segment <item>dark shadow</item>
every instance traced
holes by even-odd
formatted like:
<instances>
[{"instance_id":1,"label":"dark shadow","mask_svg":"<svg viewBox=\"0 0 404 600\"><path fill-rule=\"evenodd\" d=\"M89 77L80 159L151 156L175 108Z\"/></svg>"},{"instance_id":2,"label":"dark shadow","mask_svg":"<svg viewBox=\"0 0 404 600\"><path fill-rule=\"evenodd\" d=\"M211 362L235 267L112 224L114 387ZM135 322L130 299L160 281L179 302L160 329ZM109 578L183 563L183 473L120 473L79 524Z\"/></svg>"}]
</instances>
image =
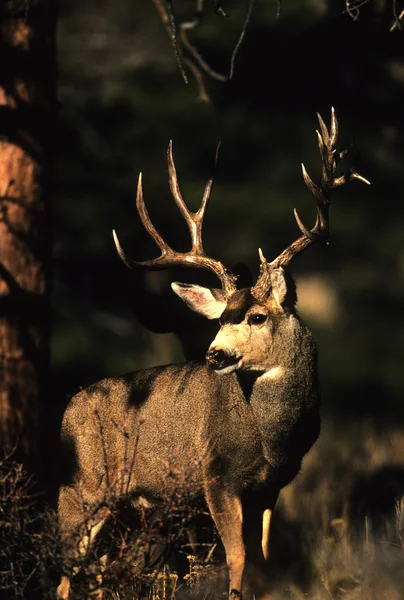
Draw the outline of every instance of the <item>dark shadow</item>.
<instances>
[{"instance_id":1,"label":"dark shadow","mask_svg":"<svg viewBox=\"0 0 404 600\"><path fill-rule=\"evenodd\" d=\"M363 534L366 519L368 523L369 531L379 537L383 537L395 529L398 504L404 495L404 468L396 466L385 466L369 474L359 477L352 488L349 500L349 520L352 525Z\"/></svg>"},{"instance_id":2,"label":"dark shadow","mask_svg":"<svg viewBox=\"0 0 404 600\"><path fill-rule=\"evenodd\" d=\"M209 320L189 310L174 294L171 289L165 290L161 293L152 292L146 289L143 272L134 270L128 276L129 283L130 303L136 318L143 327L155 333L173 333L180 341L186 361L204 359L205 355L219 328L218 320ZM247 266L241 263L237 263L232 270L238 278L237 284L240 289L252 286L252 276ZM219 287L219 282L215 281L213 287ZM183 274L183 270L178 272L179 278Z\"/></svg>"}]
</instances>

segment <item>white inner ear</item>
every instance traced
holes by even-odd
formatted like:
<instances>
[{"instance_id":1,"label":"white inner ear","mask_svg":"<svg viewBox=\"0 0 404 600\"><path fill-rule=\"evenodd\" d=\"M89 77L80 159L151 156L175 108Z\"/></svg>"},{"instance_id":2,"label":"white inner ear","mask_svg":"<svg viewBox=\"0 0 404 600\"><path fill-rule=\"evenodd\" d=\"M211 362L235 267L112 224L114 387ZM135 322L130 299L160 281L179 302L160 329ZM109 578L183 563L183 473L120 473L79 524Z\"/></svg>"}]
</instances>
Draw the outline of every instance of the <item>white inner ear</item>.
<instances>
[{"instance_id":1,"label":"white inner ear","mask_svg":"<svg viewBox=\"0 0 404 600\"><path fill-rule=\"evenodd\" d=\"M280 307L282 307L287 295L287 286L283 269L281 268L276 268L271 273L272 295Z\"/></svg>"},{"instance_id":2,"label":"white inner ear","mask_svg":"<svg viewBox=\"0 0 404 600\"><path fill-rule=\"evenodd\" d=\"M220 290L207 288L197 285L178 283L180 282L173 282L171 286L174 292L194 311L210 319L218 319L223 312L226 306L226 301L223 292Z\"/></svg>"}]
</instances>

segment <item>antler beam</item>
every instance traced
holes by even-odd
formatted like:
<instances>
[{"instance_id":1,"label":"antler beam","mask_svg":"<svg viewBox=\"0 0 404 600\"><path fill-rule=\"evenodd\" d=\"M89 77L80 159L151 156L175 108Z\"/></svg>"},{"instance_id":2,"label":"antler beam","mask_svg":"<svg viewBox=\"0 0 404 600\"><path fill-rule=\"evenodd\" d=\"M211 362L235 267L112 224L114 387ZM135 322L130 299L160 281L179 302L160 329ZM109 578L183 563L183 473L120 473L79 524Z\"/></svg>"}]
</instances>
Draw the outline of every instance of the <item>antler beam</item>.
<instances>
[{"instance_id":1,"label":"antler beam","mask_svg":"<svg viewBox=\"0 0 404 600\"><path fill-rule=\"evenodd\" d=\"M329 238L329 213L330 193L333 188L339 187L351 180L358 179L369 185L371 183L352 169L340 177L335 176L336 167L342 159L347 154L347 150L338 153L335 147L338 135L338 123L334 108L332 108L330 130L328 130L321 116L317 113L320 131L316 130L322 163L321 185L316 185L311 179L302 163L302 169L304 181L315 201L317 213L315 223L311 230L308 230L301 220L296 210L294 212L297 224L303 235L296 240L269 264L260 249L259 253L261 263L258 281L251 291L256 298L265 298L270 290L270 273L273 269L289 265L292 260L306 248L314 242L327 242Z\"/></svg>"},{"instance_id":2,"label":"antler beam","mask_svg":"<svg viewBox=\"0 0 404 600\"><path fill-rule=\"evenodd\" d=\"M173 250L165 241L151 222L144 200L141 173L139 177L137 191L136 204L138 212L144 227L150 236L161 250L161 255L156 259L140 262L134 261L125 254L119 242L116 232L112 232L117 251L123 262L130 268L146 268L150 270L157 270L180 266L201 268L213 272L221 282L224 293L228 298L236 289L236 283L237 277L232 273L220 262L207 256L203 248L202 237L202 226L210 198L213 182L213 175L207 182L200 207L196 213L189 210L183 199L179 188L172 150L172 141L170 141L167 154L170 190L179 209L188 227L192 244L191 251L183 253ZM216 165L219 145L216 152L215 167Z\"/></svg>"}]
</instances>

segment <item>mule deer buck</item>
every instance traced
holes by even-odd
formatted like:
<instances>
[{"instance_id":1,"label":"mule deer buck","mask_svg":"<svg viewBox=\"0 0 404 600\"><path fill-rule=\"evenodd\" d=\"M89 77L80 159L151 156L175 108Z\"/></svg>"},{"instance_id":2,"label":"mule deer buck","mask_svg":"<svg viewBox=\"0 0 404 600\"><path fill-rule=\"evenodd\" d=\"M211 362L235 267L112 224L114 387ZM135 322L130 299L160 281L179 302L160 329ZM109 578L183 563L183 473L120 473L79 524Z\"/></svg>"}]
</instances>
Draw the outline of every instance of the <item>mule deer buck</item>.
<instances>
[{"instance_id":1,"label":"mule deer buck","mask_svg":"<svg viewBox=\"0 0 404 600\"><path fill-rule=\"evenodd\" d=\"M206 255L202 243L202 224L209 201L213 179L208 180L199 210L194 213L188 209L180 193L170 142L168 153L169 182L172 195L188 226L192 242L191 251L182 253L173 250L153 226L144 203L141 175L138 183L136 203L143 225L161 250L159 258L137 263L125 254L114 231L114 238L119 256L128 267L156 270L180 266L208 269L221 281L221 289L172 282L172 289L191 309L210 319L220 319L220 330L208 349L205 362L192 362L152 368L104 380L77 394L67 408L62 425L62 442L72 455L73 471L62 481L58 505L61 532L67 544L71 533L83 525L82 498L90 508L101 501L107 487L115 485L116 494L126 493L135 501L154 507L169 497L176 480L167 476L167 466L182 474L190 500L205 500L224 546L230 581L230 599L240 598L246 582L242 580L246 562L264 571L268 554L270 519L280 490L297 475L303 458L318 437L320 429L320 398L317 376L317 354L315 342L296 312L296 287L286 268L296 256L313 243L327 241L329 236L329 193L352 179L367 181L353 170L337 178L335 174L336 166L343 154L335 150L339 126L333 109L329 131L319 115L318 141L322 160L321 185L314 184L302 165L304 181L316 201L317 213L315 225L308 231L295 210L295 217L302 234L274 260L268 262L260 248L260 272L255 286L238 290L236 278L221 262ZM91 533L82 543L89 544L109 518L105 507L92 512ZM58 589L58 598L68 598L70 584L66 573ZM103 439L94 434L91 425L95 409ZM125 423L129 434L124 436L117 423ZM127 456L132 456L130 467L123 469Z\"/></svg>"}]
</instances>

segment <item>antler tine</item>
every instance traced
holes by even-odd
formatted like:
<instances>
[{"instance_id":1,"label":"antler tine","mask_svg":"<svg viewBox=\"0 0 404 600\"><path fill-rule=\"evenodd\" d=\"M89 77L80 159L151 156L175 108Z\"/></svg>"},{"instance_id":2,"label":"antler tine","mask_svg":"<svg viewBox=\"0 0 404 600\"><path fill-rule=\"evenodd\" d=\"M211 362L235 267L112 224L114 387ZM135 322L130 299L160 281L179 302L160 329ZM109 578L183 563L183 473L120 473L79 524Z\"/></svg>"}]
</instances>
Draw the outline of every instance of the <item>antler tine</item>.
<instances>
[{"instance_id":1,"label":"antler tine","mask_svg":"<svg viewBox=\"0 0 404 600\"><path fill-rule=\"evenodd\" d=\"M173 158L172 145L172 140L170 140L167 153L167 157L169 176L169 181L170 189L176 203L187 224L191 236L193 247L196 239L196 226L194 218L193 220L193 215L186 205L183 199L179 188L176 170Z\"/></svg>"},{"instance_id":2,"label":"antler tine","mask_svg":"<svg viewBox=\"0 0 404 600\"><path fill-rule=\"evenodd\" d=\"M210 200L211 192L213 186L214 176L216 170L221 142L219 142L216 148L215 159L212 175L211 176L206 184L201 205L196 214L199 219L203 220L206 212L206 210Z\"/></svg>"},{"instance_id":3,"label":"antler tine","mask_svg":"<svg viewBox=\"0 0 404 600\"><path fill-rule=\"evenodd\" d=\"M294 213L297 224L303 235L295 241L270 263L266 261L265 257L260 253L261 264L259 277L257 283L252 290L253 295L261 298L266 296L270 290L270 270L286 266L307 247L313 243L319 241L328 242L329 236L329 198L331 190L344 184L353 179L358 179L370 185L370 182L352 169L342 176L334 177L338 161L344 157L347 151L337 153L335 146L338 134L338 123L334 108L332 108L330 130L326 126L320 114L317 115L321 131L317 131L318 143L322 161L322 173L320 187L313 182L302 163L302 170L304 182L315 200L317 213L315 224L311 230L306 229L295 208Z\"/></svg>"},{"instance_id":4,"label":"antler tine","mask_svg":"<svg viewBox=\"0 0 404 600\"><path fill-rule=\"evenodd\" d=\"M206 184L201 204L197 212L192 215L194 219L196 224L196 231L195 233L196 237L193 241L194 246L199 249L203 252L202 237L202 226L206 211L209 204L214 180L214 175L216 170L221 142L219 142L216 148L215 160L212 173L209 179Z\"/></svg>"},{"instance_id":5,"label":"antler tine","mask_svg":"<svg viewBox=\"0 0 404 600\"><path fill-rule=\"evenodd\" d=\"M332 108L330 130L325 125L321 115L317 114L321 131L317 131L318 141L322 162L322 174L320 186L316 185L309 176L303 164L302 165L303 178L316 203L317 214L314 227L310 230L305 227L295 209L295 218L303 236L294 242L276 259L270 264L273 266L286 266L301 252L312 243L318 241L327 242L329 237L329 213L330 193L333 188L338 187L353 179L359 179L368 184L371 183L352 169L342 176L335 178L335 172L337 165L337 158L343 158L347 152L337 153L335 146L338 134L338 123L334 108Z\"/></svg>"},{"instance_id":6,"label":"antler tine","mask_svg":"<svg viewBox=\"0 0 404 600\"><path fill-rule=\"evenodd\" d=\"M165 242L152 223L145 205L143 194L141 174L139 178L136 203L140 218L146 230L161 250L161 254L158 258L141 262L134 261L125 254L114 230L113 235L119 256L129 268L145 267L151 270L158 270L178 266L195 267L210 270L220 279L224 293L228 298L237 288L236 283L237 277L232 273L220 262L207 256L204 251L202 243L202 227L213 184L213 175L206 185L201 205L196 214L189 210L183 199L179 188L172 150L172 142L170 141L167 153L170 189L177 205L187 224L190 233L192 244L190 251L183 253L175 251ZM215 165L217 161L217 151Z\"/></svg>"},{"instance_id":7,"label":"antler tine","mask_svg":"<svg viewBox=\"0 0 404 600\"><path fill-rule=\"evenodd\" d=\"M205 255L202 240L202 228L203 222L209 202L218 158L218 154L220 146L220 141L216 149L215 160L213 172L206 185L200 207L195 213L190 210L183 199L179 188L174 160L173 161L172 142L170 139L167 155L169 174L169 179L170 189L177 205L187 224L191 238L192 244L192 251L202 256Z\"/></svg>"},{"instance_id":8,"label":"antler tine","mask_svg":"<svg viewBox=\"0 0 404 600\"><path fill-rule=\"evenodd\" d=\"M330 128L331 136L331 145L334 147L338 137L338 121L336 117L335 108L331 106L331 124ZM321 117L319 113L317 113L317 115L320 121Z\"/></svg>"},{"instance_id":9,"label":"antler tine","mask_svg":"<svg viewBox=\"0 0 404 600\"><path fill-rule=\"evenodd\" d=\"M163 259L165 260L167 256L173 256L174 252L168 244L166 243L152 223L149 216L144 200L142 184L142 173L139 173L136 201L137 209L143 225L145 229L161 250L161 256L156 259L149 261L138 262L128 257L122 248L115 230L112 232L115 245L119 256L126 266L131 269L141 267L145 267L157 269L164 264Z\"/></svg>"},{"instance_id":10,"label":"antler tine","mask_svg":"<svg viewBox=\"0 0 404 600\"><path fill-rule=\"evenodd\" d=\"M142 181L142 173L139 174L138 183L136 201L136 206L141 220L144 227L149 235L153 239L160 249L163 256L174 253L170 247L165 241L154 226L151 221L145 204L143 192Z\"/></svg>"}]
</instances>

